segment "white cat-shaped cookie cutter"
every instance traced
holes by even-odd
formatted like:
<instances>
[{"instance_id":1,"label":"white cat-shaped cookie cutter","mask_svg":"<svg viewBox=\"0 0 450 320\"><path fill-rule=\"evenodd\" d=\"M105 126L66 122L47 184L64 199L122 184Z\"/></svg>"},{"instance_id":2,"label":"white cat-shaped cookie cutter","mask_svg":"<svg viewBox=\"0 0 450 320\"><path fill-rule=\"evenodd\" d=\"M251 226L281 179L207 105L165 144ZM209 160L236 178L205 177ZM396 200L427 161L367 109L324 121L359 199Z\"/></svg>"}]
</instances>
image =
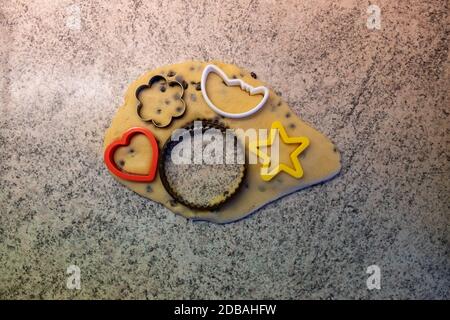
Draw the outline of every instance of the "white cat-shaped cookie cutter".
<instances>
[{"instance_id":1,"label":"white cat-shaped cookie cutter","mask_svg":"<svg viewBox=\"0 0 450 320\"><path fill-rule=\"evenodd\" d=\"M210 64L205 67L203 71L201 79L201 91L204 99L209 107L217 113L225 117L230 118L242 118L247 117L255 113L262 108L267 101L269 97L269 90L267 87L261 86L255 88L240 79L229 79L225 73L221 69L214 65ZM240 86L241 89L247 92L251 95L259 94L263 94L263 98L256 106L249 110L241 113L232 113L226 112L214 105L214 104L209 98L206 91L206 83L208 76L211 72L215 73L221 77L224 82L227 86Z\"/></svg>"}]
</instances>

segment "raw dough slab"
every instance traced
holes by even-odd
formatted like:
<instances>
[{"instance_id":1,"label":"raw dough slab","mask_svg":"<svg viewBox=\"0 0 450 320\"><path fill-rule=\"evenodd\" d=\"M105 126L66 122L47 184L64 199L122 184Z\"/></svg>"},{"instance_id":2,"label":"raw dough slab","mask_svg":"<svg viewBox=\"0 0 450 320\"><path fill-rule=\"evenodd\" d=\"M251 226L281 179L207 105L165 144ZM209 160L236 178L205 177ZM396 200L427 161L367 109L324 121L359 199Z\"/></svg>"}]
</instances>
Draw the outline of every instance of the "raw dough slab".
<instances>
[{"instance_id":1,"label":"raw dough slab","mask_svg":"<svg viewBox=\"0 0 450 320\"><path fill-rule=\"evenodd\" d=\"M188 61L183 63L165 66L146 73L131 84L126 92L124 104L118 110L110 127L105 133L104 148L112 142L122 136L123 132L132 127L144 127L153 132L161 149L173 130L182 127L196 119L215 119L233 129L269 129L274 121L280 120L289 136L306 136L311 143L299 157L304 173L302 178L296 179L283 172L268 182L263 181L260 175L261 164L249 164L247 174L239 193L214 212L193 210L174 201L164 188L158 174L154 181L147 183L127 181L114 177L124 185L141 195L162 204L174 212L190 219L206 220L218 223L225 223L243 218L268 203L290 193L332 178L341 170L340 156L335 146L322 134L308 125L296 116L285 102L272 89L267 102L260 111L250 117L239 119L232 119L220 117L209 108L196 84L200 82L202 71L207 64L212 63L218 66L230 77L238 77L254 87L268 85L252 77L250 72L233 65L215 61L211 62ZM167 77L173 73L177 74L168 79L184 80L188 85L183 95L186 105L185 114L179 118L173 118L171 124L164 128L157 128L150 122L143 122L137 115L136 108L138 101L135 95L137 87L148 83L151 77L161 74ZM237 87L226 87L218 75L210 74L207 85L209 98L219 107L228 112L242 112L257 104L261 96L251 96ZM142 163L132 160L137 157L141 157L144 152L147 157L152 153L148 151L148 143L137 136L131 140L132 152L127 153L127 146L114 159L124 157L124 166L128 171L142 173ZM284 145L280 141L280 160L290 165L289 159L290 145Z\"/></svg>"}]
</instances>

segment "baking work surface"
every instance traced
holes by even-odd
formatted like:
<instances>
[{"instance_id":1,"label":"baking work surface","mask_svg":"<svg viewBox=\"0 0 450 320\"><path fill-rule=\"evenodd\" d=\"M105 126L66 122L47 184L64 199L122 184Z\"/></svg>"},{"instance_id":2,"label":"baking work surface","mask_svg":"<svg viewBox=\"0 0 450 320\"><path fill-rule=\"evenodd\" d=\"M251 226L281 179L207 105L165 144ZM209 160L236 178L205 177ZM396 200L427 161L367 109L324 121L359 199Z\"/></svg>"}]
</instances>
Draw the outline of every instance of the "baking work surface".
<instances>
[{"instance_id":1,"label":"baking work surface","mask_svg":"<svg viewBox=\"0 0 450 320\"><path fill-rule=\"evenodd\" d=\"M449 108L448 1L378 1L382 28L373 30L367 1L347 0L336 3L325 1L188 1L5 1L0 9L0 298L148 298L277 298L294 299L317 298L450 298L450 199ZM140 75L159 66L187 60L221 60L244 67L272 86L304 121L331 139L341 153L342 171L330 181L292 194L265 206L246 219L226 225L190 221L123 187L109 174L103 162L103 137L130 83ZM381 289L368 290L366 268L377 264L381 273ZM81 277L80 290L67 288L67 268L72 265L79 267Z\"/></svg>"}]
</instances>

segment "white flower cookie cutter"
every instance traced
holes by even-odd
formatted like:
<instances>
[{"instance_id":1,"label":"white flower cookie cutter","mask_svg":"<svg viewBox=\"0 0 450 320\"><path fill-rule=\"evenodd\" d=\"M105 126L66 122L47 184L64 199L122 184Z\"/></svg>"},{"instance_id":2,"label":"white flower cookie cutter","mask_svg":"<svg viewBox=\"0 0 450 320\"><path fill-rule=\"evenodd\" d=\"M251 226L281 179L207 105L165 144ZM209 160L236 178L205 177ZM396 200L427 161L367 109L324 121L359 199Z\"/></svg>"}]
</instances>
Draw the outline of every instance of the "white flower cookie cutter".
<instances>
[{"instance_id":1,"label":"white flower cookie cutter","mask_svg":"<svg viewBox=\"0 0 450 320\"><path fill-rule=\"evenodd\" d=\"M225 73L221 69L214 65L210 64L205 67L203 71L201 79L201 91L204 99L210 108L219 114L225 117L230 118L244 118L249 116L255 113L262 108L267 101L269 97L269 89L263 86L253 87L240 79L229 79ZM206 83L208 76L211 72L215 73L221 77L224 82L228 86L240 86L241 89L249 93L250 95L263 94L263 98L256 106L249 110L241 113L232 113L226 112L216 106L209 98L206 91Z\"/></svg>"}]
</instances>

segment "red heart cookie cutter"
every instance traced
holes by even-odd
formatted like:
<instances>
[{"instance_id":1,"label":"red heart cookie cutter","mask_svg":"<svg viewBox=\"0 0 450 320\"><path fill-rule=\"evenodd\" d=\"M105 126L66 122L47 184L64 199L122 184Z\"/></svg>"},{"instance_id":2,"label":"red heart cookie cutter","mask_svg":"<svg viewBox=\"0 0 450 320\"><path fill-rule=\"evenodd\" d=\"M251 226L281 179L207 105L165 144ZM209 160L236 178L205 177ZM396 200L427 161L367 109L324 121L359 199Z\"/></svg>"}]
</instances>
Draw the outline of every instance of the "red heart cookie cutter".
<instances>
[{"instance_id":1,"label":"red heart cookie cutter","mask_svg":"<svg viewBox=\"0 0 450 320\"><path fill-rule=\"evenodd\" d=\"M133 127L124 132L121 138L111 143L106 149L104 153L104 161L109 170L115 175L120 178L125 180L139 182L150 182L154 180L156 173L158 158L158 154L159 152L157 142L152 132L145 128L137 127ZM149 172L147 175L133 174L125 172L119 169L116 164L114 160L114 154L116 150L120 147L129 145L131 138L137 134L142 134L146 136L150 142L152 150L152 158L150 164Z\"/></svg>"}]
</instances>

